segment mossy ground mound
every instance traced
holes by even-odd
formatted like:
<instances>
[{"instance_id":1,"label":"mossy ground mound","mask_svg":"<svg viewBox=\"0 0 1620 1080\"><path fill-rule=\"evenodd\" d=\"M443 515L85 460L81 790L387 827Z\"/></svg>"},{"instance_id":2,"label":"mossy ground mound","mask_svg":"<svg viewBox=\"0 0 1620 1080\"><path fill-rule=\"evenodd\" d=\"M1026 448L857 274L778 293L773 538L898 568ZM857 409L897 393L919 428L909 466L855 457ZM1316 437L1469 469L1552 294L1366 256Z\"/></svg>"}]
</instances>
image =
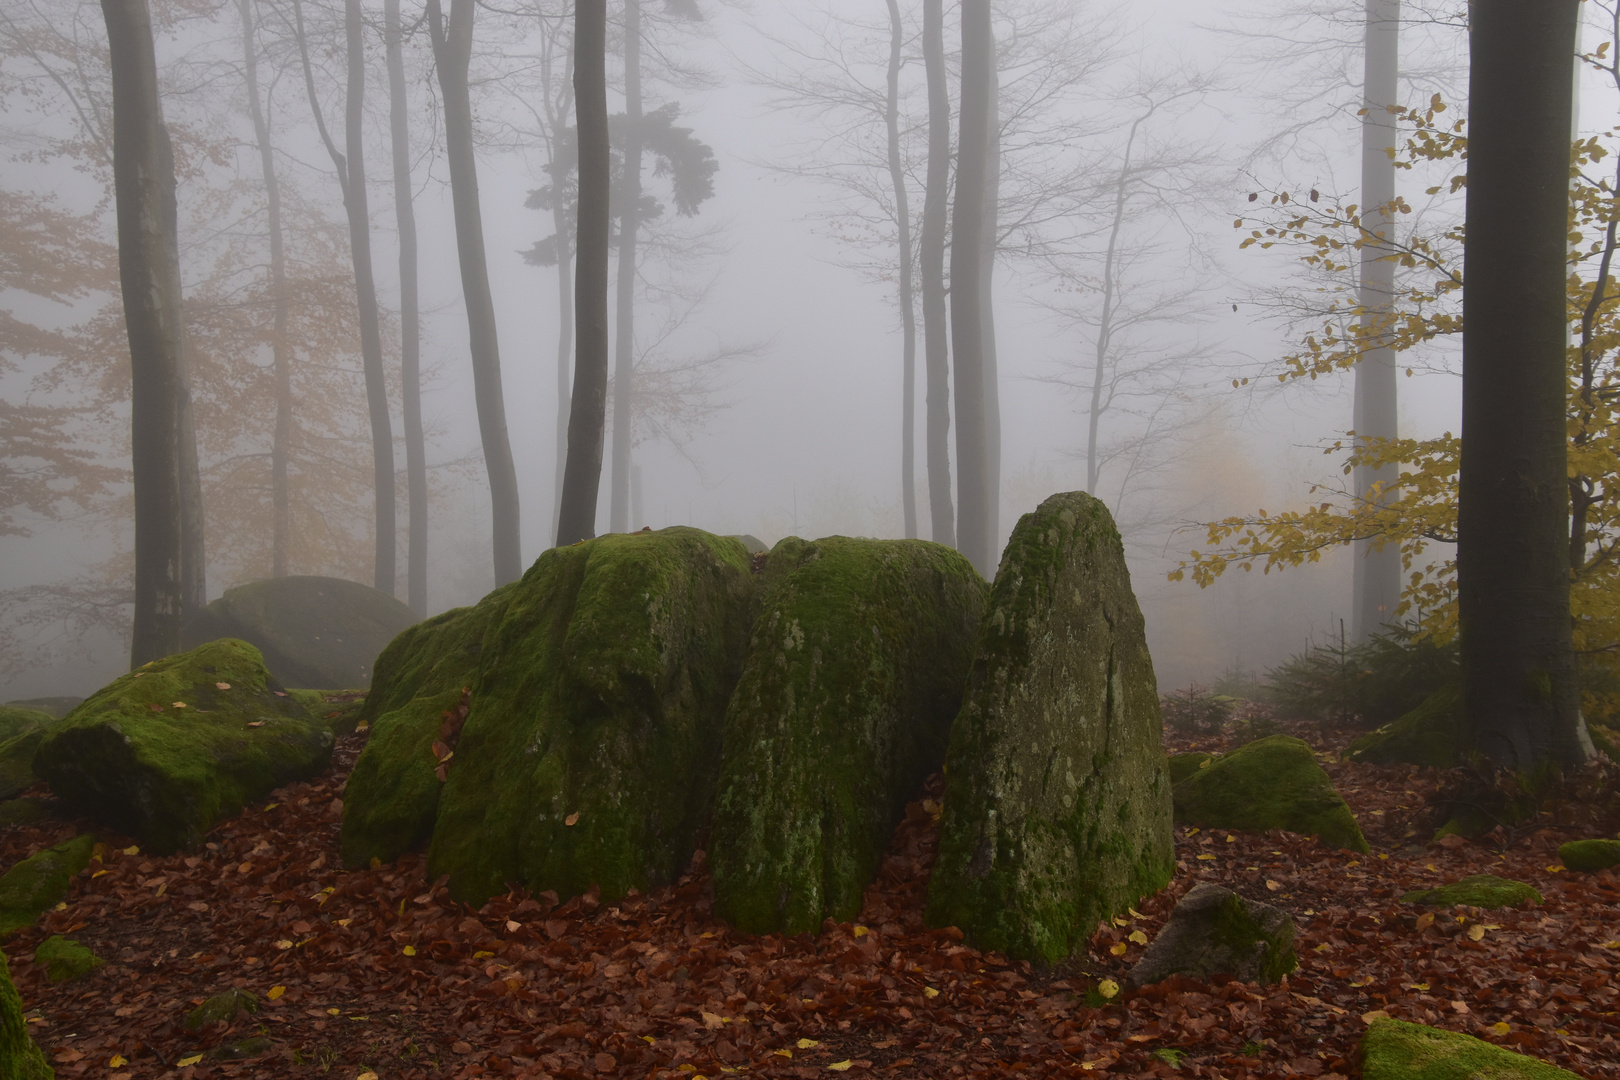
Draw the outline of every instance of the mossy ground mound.
<instances>
[{"instance_id":1,"label":"mossy ground mound","mask_svg":"<svg viewBox=\"0 0 1620 1080\"><path fill-rule=\"evenodd\" d=\"M1217 755L1205 752L1194 751L1172 755L1168 758L1167 770L1170 781L1173 785L1178 783L1212 764Z\"/></svg>"},{"instance_id":2,"label":"mossy ground mound","mask_svg":"<svg viewBox=\"0 0 1620 1080\"><path fill-rule=\"evenodd\" d=\"M1290 915L1271 905L1250 901L1221 886L1205 882L1194 887L1180 900L1167 922L1132 969L1127 980L1134 986L1146 986L1178 974L1206 981L1216 974L1226 974L1241 981L1274 984L1299 965L1294 947L1296 928Z\"/></svg>"},{"instance_id":3,"label":"mossy ground mound","mask_svg":"<svg viewBox=\"0 0 1620 1080\"><path fill-rule=\"evenodd\" d=\"M1103 504L1082 492L1054 495L1017 523L997 573L961 711L952 727L938 861L931 876L927 917L933 925L956 925L980 948L1001 950L1013 957L1054 963L1082 945L1097 923L1165 885L1173 873L1170 792L1156 683L1118 532Z\"/></svg>"},{"instance_id":4,"label":"mossy ground mound","mask_svg":"<svg viewBox=\"0 0 1620 1080\"><path fill-rule=\"evenodd\" d=\"M189 622L184 632L187 648L225 637L244 639L259 649L269 670L286 686L331 689L369 686L375 659L398 634L417 620L409 607L397 599L368 586L340 579L312 576L291 576L252 582L226 591Z\"/></svg>"},{"instance_id":5,"label":"mossy ground mound","mask_svg":"<svg viewBox=\"0 0 1620 1080\"><path fill-rule=\"evenodd\" d=\"M1594 872L1620 865L1620 840L1608 839L1591 839L1571 842L1561 845L1558 850L1559 859L1567 869L1582 872Z\"/></svg>"},{"instance_id":6,"label":"mossy ground mound","mask_svg":"<svg viewBox=\"0 0 1620 1080\"><path fill-rule=\"evenodd\" d=\"M1370 1024L1361 1045L1363 1080L1580 1080L1576 1074L1463 1034L1381 1017Z\"/></svg>"},{"instance_id":7,"label":"mossy ground mound","mask_svg":"<svg viewBox=\"0 0 1620 1080\"><path fill-rule=\"evenodd\" d=\"M832 537L810 542L791 537L778 543L769 556L745 667L727 710L720 784L709 848L718 913L745 931L798 933L818 930L824 918L854 919L907 801L943 761L951 724L960 706L988 587L964 556L941 545L912 540L886 541Z\"/></svg>"},{"instance_id":8,"label":"mossy ground mound","mask_svg":"<svg viewBox=\"0 0 1620 1080\"><path fill-rule=\"evenodd\" d=\"M95 955L89 948L69 939L56 934L37 945L34 956L34 963L45 968L48 979L54 983L76 980L104 965L107 961Z\"/></svg>"},{"instance_id":9,"label":"mossy ground mound","mask_svg":"<svg viewBox=\"0 0 1620 1080\"><path fill-rule=\"evenodd\" d=\"M54 1074L40 1049L30 1036L20 1000L11 977L5 955L0 951L0 1080L50 1080Z\"/></svg>"},{"instance_id":10,"label":"mossy ground mound","mask_svg":"<svg viewBox=\"0 0 1620 1080\"><path fill-rule=\"evenodd\" d=\"M1372 764L1403 764L1449 768L1458 764L1462 757L1464 741L1461 725L1462 696L1460 684L1450 684L1438 690L1417 707L1393 722L1357 739L1347 748L1346 755L1350 760Z\"/></svg>"},{"instance_id":11,"label":"mossy ground mound","mask_svg":"<svg viewBox=\"0 0 1620 1080\"><path fill-rule=\"evenodd\" d=\"M1175 820L1183 824L1258 832L1279 829L1317 837L1326 845L1365 853L1370 849L1355 818L1306 743L1296 738L1278 735L1256 740L1216 759L1210 766L1193 773L1174 787Z\"/></svg>"},{"instance_id":12,"label":"mossy ground mound","mask_svg":"<svg viewBox=\"0 0 1620 1080\"><path fill-rule=\"evenodd\" d=\"M83 703L44 740L33 760L33 771L72 807L113 825L159 855L194 848L216 822L239 812L245 803L291 781L311 778L327 766L335 739L298 698L287 694L272 680L257 649L242 640L224 639L151 663L111 683Z\"/></svg>"},{"instance_id":13,"label":"mossy ground mound","mask_svg":"<svg viewBox=\"0 0 1620 1080\"><path fill-rule=\"evenodd\" d=\"M0 936L32 924L40 914L66 899L71 879L88 866L95 843L93 835L85 834L38 852L8 869L0 879Z\"/></svg>"},{"instance_id":14,"label":"mossy ground mound","mask_svg":"<svg viewBox=\"0 0 1620 1080\"><path fill-rule=\"evenodd\" d=\"M1525 883L1492 875L1473 875L1447 885L1431 889L1406 892L1401 898L1403 902L1445 907L1466 906L1493 908L1516 906L1527 902L1539 904L1545 899L1537 890Z\"/></svg>"},{"instance_id":15,"label":"mossy ground mound","mask_svg":"<svg viewBox=\"0 0 1620 1080\"><path fill-rule=\"evenodd\" d=\"M58 718L45 711L26 707L6 706L0 708L0 800L12 799L38 780L32 770L33 758L46 733L59 724Z\"/></svg>"},{"instance_id":16,"label":"mossy ground mound","mask_svg":"<svg viewBox=\"0 0 1620 1080\"><path fill-rule=\"evenodd\" d=\"M753 583L748 555L739 542L687 527L654 532L610 535L543 553L506 599L506 606L484 637L470 708L440 799L429 857L431 875L449 874L452 897L478 904L516 883L569 896L599 885L605 899L671 882L689 860L714 798L724 710L742 666Z\"/></svg>"}]
</instances>

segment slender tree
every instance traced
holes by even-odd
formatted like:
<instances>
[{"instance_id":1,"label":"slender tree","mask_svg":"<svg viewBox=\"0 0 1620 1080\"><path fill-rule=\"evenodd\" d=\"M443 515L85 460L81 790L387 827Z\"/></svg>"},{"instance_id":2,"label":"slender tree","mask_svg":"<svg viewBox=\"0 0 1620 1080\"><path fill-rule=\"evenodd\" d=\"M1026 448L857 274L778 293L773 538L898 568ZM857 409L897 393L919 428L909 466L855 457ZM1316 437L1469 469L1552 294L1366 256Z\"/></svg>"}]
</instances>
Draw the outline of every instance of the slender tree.
<instances>
[{"instance_id":1,"label":"slender tree","mask_svg":"<svg viewBox=\"0 0 1620 1080\"><path fill-rule=\"evenodd\" d=\"M634 305L637 274L637 239L641 192L642 155L641 0L624 0L624 86L626 110L621 141L622 173L616 193L619 227L614 342L613 412L613 446L610 491L610 532L626 532L632 527L628 519L631 475L633 369L634 365Z\"/></svg>"},{"instance_id":2,"label":"slender tree","mask_svg":"<svg viewBox=\"0 0 1620 1080\"><path fill-rule=\"evenodd\" d=\"M890 42L885 110L888 169L895 202L895 217L898 228L898 286L902 325L902 375L903 397L901 433L902 441L901 467L904 531L908 539L918 535L915 483L915 396L916 321L913 278L912 227L906 179L902 161L899 123L900 103L900 79L904 30L897 0L887 0L890 23Z\"/></svg>"},{"instance_id":3,"label":"slender tree","mask_svg":"<svg viewBox=\"0 0 1620 1080\"><path fill-rule=\"evenodd\" d=\"M135 519L135 602L131 662L132 668L178 651L184 610L178 401L182 355L182 309L176 229L174 162L159 98L150 16L146 0L104 0L102 7L108 34L113 85L113 164L119 240L119 273L132 366L131 436Z\"/></svg>"},{"instance_id":4,"label":"slender tree","mask_svg":"<svg viewBox=\"0 0 1620 1080\"><path fill-rule=\"evenodd\" d=\"M989 515L990 493L986 430L983 297L981 287L983 268L982 236L986 217L993 51L989 0L963 0L961 7L961 99L950 259L950 313L952 346L955 357L954 386L956 397L958 494L957 548L985 575L993 574Z\"/></svg>"},{"instance_id":5,"label":"slender tree","mask_svg":"<svg viewBox=\"0 0 1620 1080\"><path fill-rule=\"evenodd\" d=\"M943 37L943 0L923 0L923 45L928 96L928 151L924 210L920 241L926 385L926 459L929 490L932 540L952 546L956 544L955 509L953 504L949 447L950 413L948 318L945 267L951 158L950 107Z\"/></svg>"},{"instance_id":6,"label":"slender tree","mask_svg":"<svg viewBox=\"0 0 1620 1080\"><path fill-rule=\"evenodd\" d=\"M999 391L999 370L994 317L993 282L995 264L1000 247L999 207L1001 163L1001 126L999 112L999 84L996 44L992 27L988 48L991 59L988 75L987 140L985 167L984 221L980 237L980 266L979 295L984 383L985 465L987 487L985 503L986 531L990 544L989 555L992 569L998 560L996 554L999 529L1002 436Z\"/></svg>"},{"instance_id":7,"label":"slender tree","mask_svg":"<svg viewBox=\"0 0 1620 1080\"><path fill-rule=\"evenodd\" d=\"M1459 478L1457 568L1464 711L1474 747L1491 761L1518 772L1578 764L1591 754L1580 716L1570 614L1567 462L1566 281L1568 249L1572 68L1579 0L1552 0L1532 6L1510 0L1474 0L1470 28L1469 162L1466 209L1462 439Z\"/></svg>"},{"instance_id":8,"label":"slender tree","mask_svg":"<svg viewBox=\"0 0 1620 1080\"><path fill-rule=\"evenodd\" d=\"M542 112L549 155L547 171L551 181L548 192L531 193L530 206L536 206L536 196L544 194L552 214L553 240L549 254L557 267L557 307L555 464L550 537L557 534L567 455L573 337L572 212L575 199L565 192L577 161L577 148L568 122L572 104L572 41L561 32L563 16L557 16L557 29L553 29L550 16L540 14L543 42L540 56L542 81ZM561 78L554 77L557 53L566 57Z\"/></svg>"},{"instance_id":9,"label":"slender tree","mask_svg":"<svg viewBox=\"0 0 1620 1080\"><path fill-rule=\"evenodd\" d=\"M606 0L575 0L574 78L577 131L579 190L576 223L575 367L568 432L568 450L557 536L559 546L594 536L605 421L608 349L607 286L610 239L610 149L605 70L606 30Z\"/></svg>"},{"instance_id":10,"label":"slender tree","mask_svg":"<svg viewBox=\"0 0 1620 1080\"><path fill-rule=\"evenodd\" d=\"M403 61L403 38L399 0L384 0L386 64L388 70L394 205L399 241L401 363L404 435L406 455L408 504L407 594L409 607L421 618L427 615L427 557L428 501L424 435L421 411L420 349L417 240L411 177L408 110Z\"/></svg>"},{"instance_id":11,"label":"slender tree","mask_svg":"<svg viewBox=\"0 0 1620 1080\"><path fill-rule=\"evenodd\" d=\"M441 90L460 270L467 313L476 405L491 496L494 575L497 586L516 580L522 573L518 487L506 421L494 307L489 281L479 199L470 90L468 81L476 0L452 0L447 24L439 0L427 0L427 15Z\"/></svg>"}]
</instances>

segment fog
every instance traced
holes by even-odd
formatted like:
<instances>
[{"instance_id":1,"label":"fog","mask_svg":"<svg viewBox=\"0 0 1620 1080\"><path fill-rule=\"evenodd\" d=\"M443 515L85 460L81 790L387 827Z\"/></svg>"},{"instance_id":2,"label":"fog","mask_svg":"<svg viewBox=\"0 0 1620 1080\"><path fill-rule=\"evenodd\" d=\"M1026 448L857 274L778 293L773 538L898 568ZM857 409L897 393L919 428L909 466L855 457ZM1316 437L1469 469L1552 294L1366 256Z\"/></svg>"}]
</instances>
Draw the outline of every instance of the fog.
<instances>
[{"instance_id":1,"label":"fog","mask_svg":"<svg viewBox=\"0 0 1620 1080\"><path fill-rule=\"evenodd\" d=\"M1039 168L1054 177L1050 219L1010 237L994 273L1003 441L997 550L1019 518L1050 493L1087 487L1088 394L1077 389L1095 352L1096 275L1122 146L1146 88L1179 78L1182 95L1141 125L1138 152L1165 165L1121 239L1132 256L1121 289L1164 311L1125 344L1147 369L1109 420L1112 439L1141 438L1097 483L1122 529L1162 691L1273 664L1310 643L1336 638L1349 615L1351 551L1278 573L1230 571L1207 590L1166 576L1206 540L1200 522L1313 503L1312 484L1340 484L1344 454L1323 452L1351 426L1351 374L1279 384L1276 376L1306 322L1281 318L1275 296L1318 288L1290 247L1238 249L1251 192L1317 189L1355 202L1359 167L1360 15L1339 24L1295 3L1150 1L1126 7L1057 0L996 5L998 39L1006 49L1021 24L1064 13L1095 56L1085 78L1048 96L1031 90L1029 137L1006 137L1002 190L1013 202ZM901 327L893 269L894 230L835 167L869 153L883 131L867 119L797 107L759 79L826 59L818 28L835 27L862 83L881 89L888 46L884 6L843 0L742 5L700 0L702 22L654 21L646 104L670 103L719 162L714 195L690 220L668 210L650 227L636 342L649 366L673 369L719 350L740 355L699 368L637 431L638 496L631 528L687 525L759 537L904 534L901 495ZM521 253L551 232L551 215L523 204L546 180L547 151L535 133L538 17L563 9L544 0L480 9L472 53L480 196L498 326L506 411L518 475L525 566L553 542L558 322L556 268L527 264ZM132 543L127 479L112 479L95 498L20 500L0 517L0 700L90 692L126 667L128 645L118 636ZM424 413L430 466L429 609L472 603L492 586L490 523L432 55L420 30L406 42L423 312ZM259 165L241 87L241 31L235 4L154 3L165 113L181 148L181 257L189 304L224 306L263 265L258 250ZM24 47L33 31L80 35L85 63L105 56L96 4L34 0L6 5L1 80L6 197L50 195L102 244L115 243L106 167L64 143L85 138L75 102L95 104L106 73L86 69L84 94L62 56ZM127 353L118 356L120 322L64 361L30 327L66 328L117 304L105 281L63 285L44 298L18 286L14 271L0 296L0 395L8 406L81 406L56 436L110 467L127 469ZM306 544L291 570L370 580L369 448L357 352L337 348L308 403L322 406L323 541ZM266 447L264 401L233 383L231 391L202 389L205 409L246 411L202 418L211 595L269 573L261 527L243 507ZM265 3L261 80L270 85L278 167L305 232L322 234L333 267L348 259L340 194L276 16L282 2ZM401 498L398 596L405 596L404 466L398 378L398 289L380 3L369 3L367 152L373 248L385 328ZM1401 98L1419 107L1441 92L1460 112L1466 96L1466 37L1439 2L1407 5ZM1458 429L1457 343L1439 342L1401 361L1400 434L1424 437ZM308 0L318 96L335 131L343 126L341 5ZM193 376L269 364L268 348L240 334L196 331L210 361ZM905 0L904 107L920 108L923 73L915 35L922 5ZM1462 194L1427 197L1415 172L1398 182L1424 220L1461 219ZM916 394L919 535L929 537L920 330ZM1584 129L1607 129L1613 104L1589 78L1582 99ZM352 320L352 280L327 275L322 292ZM50 464L8 444L10 478ZM666 339L658 335L685 293L703 296ZM660 252L697 243L707 252L673 266ZM910 193L914 220L924 200L919 156ZM596 529L609 528L606 459ZM955 5L946 4L946 48L955 50ZM1002 116L1021 91L1007 72ZM649 167L645 187L669 202Z\"/></svg>"}]
</instances>

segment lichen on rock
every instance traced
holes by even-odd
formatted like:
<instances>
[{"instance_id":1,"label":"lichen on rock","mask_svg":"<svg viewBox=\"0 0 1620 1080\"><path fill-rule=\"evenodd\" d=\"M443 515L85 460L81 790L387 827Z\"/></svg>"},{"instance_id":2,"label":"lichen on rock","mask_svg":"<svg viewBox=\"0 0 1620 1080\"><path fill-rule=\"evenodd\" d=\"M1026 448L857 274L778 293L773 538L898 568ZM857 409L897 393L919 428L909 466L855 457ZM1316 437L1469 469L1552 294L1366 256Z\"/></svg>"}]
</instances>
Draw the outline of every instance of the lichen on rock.
<instances>
[{"instance_id":1,"label":"lichen on rock","mask_svg":"<svg viewBox=\"0 0 1620 1080\"><path fill-rule=\"evenodd\" d=\"M1127 981L1131 986L1147 986L1178 974L1206 981L1215 974L1227 974L1242 982L1275 983L1298 966L1294 945L1296 930L1292 917L1275 906L1245 899L1229 889L1209 882L1196 885L1180 900L1160 933L1154 938L1130 972Z\"/></svg>"},{"instance_id":2,"label":"lichen on rock","mask_svg":"<svg viewBox=\"0 0 1620 1080\"><path fill-rule=\"evenodd\" d=\"M20 1000L11 977L5 955L0 951L0 1080L51 1080L54 1073L28 1031Z\"/></svg>"},{"instance_id":3,"label":"lichen on rock","mask_svg":"<svg viewBox=\"0 0 1620 1080\"><path fill-rule=\"evenodd\" d=\"M1381 1017L1371 1021L1360 1046L1361 1074L1365 1080L1580 1080L1576 1074L1462 1033Z\"/></svg>"},{"instance_id":4,"label":"lichen on rock","mask_svg":"<svg viewBox=\"0 0 1620 1080\"><path fill-rule=\"evenodd\" d=\"M55 934L36 946L33 963L45 969L48 979L54 983L73 981L88 974L106 963L104 959L94 954L92 950L71 939Z\"/></svg>"},{"instance_id":5,"label":"lichen on rock","mask_svg":"<svg viewBox=\"0 0 1620 1080\"><path fill-rule=\"evenodd\" d=\"M1466 877L1446 885L1430 889L1410 891L1401 896L1402 902L1444 907L1469 906L1483 908L1494 908L1516 906L1525 903L1541 904L1544 898L1536 889L1526 883L1487 874Z\"/></svg>"},{"instance_id":6,"label":"lichen on rock","mask_svg":"<svg viewBox=\"0 0 1620 1080\"><path fill-rule=\"evenodd\" d=\"M72 878L89 865L96 839L87 833L64 842L37 852L8 869L0 878L0 936L32 924L39 915L65 899Z\"/></svg>"},{"instance_id":7,"label":"lichen on rock","mask_svg":"<svg viewBox=\"0 0 1620 1080\"><path fill-rule=\"evenodd\" d=\"M1259 833L1276 828L1317 837L1328 846L1366 853L1370 849L1353 815L1304 741L1276 734L1247 744L1216 759L1209 767L1196 771L1174 787L1175 821L1203 827L1215 827Z\"/></svg>"},{"instance_id":8,"label":"lichen on rock","mask_svg":"<svg viewBox=\"0 0 1620 1080\"><path fill-rule=\"evenodd\" d=\"M1565 843L1558 848L1559 859L1567 869L1580 872L1594 872L1620 865L1620 840L1610 839L1588 839Z\"/></svg>"},{"instance_id":9,"label":"lichen on rock","mask_svg":"<svg viewBox=\"0 0 1620 1080\"><path fill-rule=\"evenodd\" d=\"M767 561L745 667L727 710L720 782L708 852L719 914L749 933L816 931L825 918L854 919L907 801L943 761L951 724L960 706L988 587L964 556L944 546L917 540L879 540L832 537L811 541L790 537L775 545Z\"/></svg>"},{"instance_id":10,"label":"lichen on rock","mask_svg":"<svg viewBox=\"0 0 1620 1080\"><path fill-rule=\"evenodd\" d=\"M1348 746L1345 756L1350 760L1371 764L1402 764L1448 768L1457 765L1462 758L1465 741L1461 722L1462 698L1461 683L1454 683L1441 687L1416 707L1396 720L1358 738Z\"/></svg>"},{"instance_id":11,"label":"lichen on rock","mask_svg":"<svg viewBox=\"0 0 1620 1080\"><path fill-rule=\"evenodd\" d=\"M69 805L136 837L156 855L197 847L212 826L280 785L316 776L329 762L334 741L332 733L271 678L257 649L242 640L222 639L148 664L106 686L74 710L39 746L32 768Z\"/></svg>"},{"instance_id":12,"label":"lichen on rock","mask_svg":"<svg viewBox=\"0 0 1620 1080\"><path fill-rule=\"evenodd\" d=\"M957 925L979 948L999 950L1014 958L1056 963L1081 946L1097 923L1166 884L1173 873L1170 793L1156 681L1118 533L1103 503L1081 492L1053 495L1019 521L1009 541L993 586L962 708L951 730L939 855L930 882L927 918L932 925Z\"/></svg>"}]
</instances>

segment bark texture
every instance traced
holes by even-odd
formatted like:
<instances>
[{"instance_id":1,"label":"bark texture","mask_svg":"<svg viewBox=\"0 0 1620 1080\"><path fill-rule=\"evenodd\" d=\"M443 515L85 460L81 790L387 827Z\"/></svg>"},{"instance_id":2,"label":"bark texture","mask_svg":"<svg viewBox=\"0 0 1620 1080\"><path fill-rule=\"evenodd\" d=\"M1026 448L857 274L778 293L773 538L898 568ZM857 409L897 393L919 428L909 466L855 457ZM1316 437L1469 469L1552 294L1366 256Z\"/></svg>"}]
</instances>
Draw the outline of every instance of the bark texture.
<instances>
[{"instance_id":1,"label":"bark texture","mask_svg":"<svg viewBox=\"0 0 1620 1080\"><path fill-rule=\"evenodd\" d=\"M897 0L887 0L891 32L885 112L888 168L895 201L895 218L897 226L899 299L902 323L902 382L903 388L901 473L904 534L908 539L917 537L917 515L915 485L915 368L916 334L911 225L908 193L901 161L899 130L899 76L902 58L903 26Z\"/></svg>"},{"instance_id":2,"label":"bark texture","mask_svg":"<svg viewBox=\"0 0 1620 1080\"><path fill-rule=\"evenodd\" d=\"M950 390L947 296L945 281L945 260L951 156L950 108L943 40L943 0L924 0L923 44L928 93L928 151L925 198L920 244L926 392L926 462L930 507L931 536L934 541L955 547L956 537L949 445L950 423Z\"/></svg>"},{"instance_id":3,"label":"bark texture","mask_svg":"<svg viewBox=\"0 0 1620 1080\"><path fill-rule=\"evenodd\" d=\"M990 506L985 390L982 242L986 212L993 57L989 0L963 0L961 11L962 73L956 180L950 258L950 313L952 346L955 356L954 387L956 396L958 499L957 548L986 576L993 576L989 514Z\"/></svg>"},{"instance_id":4,"label":"bark texture","mask_svg":"<svg viewBox=\"0 0 1620 1080\"><path fill-rule=\"evenodd\" d=\"M623 174L616 196L620 224L616 289L613 390L613 446L610 498L610 532L629 532L629 496L633 432L634 304L637 275L637 241L642 162L641 124L643 107L640 70L641 38L640 0L624 0L624 82L626 110L623 144Z\"/></svg>"}]
</instances>

